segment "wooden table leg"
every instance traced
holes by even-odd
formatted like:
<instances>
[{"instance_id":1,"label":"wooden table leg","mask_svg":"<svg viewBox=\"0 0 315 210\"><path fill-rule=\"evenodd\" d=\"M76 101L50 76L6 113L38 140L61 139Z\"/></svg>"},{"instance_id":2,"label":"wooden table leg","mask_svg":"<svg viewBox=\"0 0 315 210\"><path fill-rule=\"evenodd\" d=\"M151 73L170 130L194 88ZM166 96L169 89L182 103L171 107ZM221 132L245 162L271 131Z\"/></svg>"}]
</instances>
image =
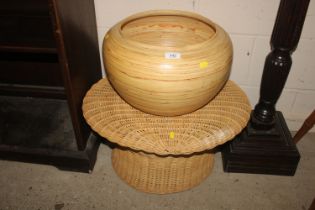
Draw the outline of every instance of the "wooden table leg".
<instances>
[{"instance_id":1,"label":"wooden table leg","mask_svg":"<svg viewBox=\"0 0 315 210\"><path fill-rule=\"evenodd\" d=\"M309 209L310 210L315 210L315 197ZM313 113L314 113L314 112L313 111Z\"/></svg>"},{"instance_id":2,"label":"wooden table leg","mask_svg":"<svg viewBox=\"0 0 315 210\"><path fill-rule=\"evenodd\" d=\"M313 110L313 111L304 122L302 126L295 135L293 139L294 143L298 143L301 138L314 126L315 122L315 110Z\"/></svg>"}]
</instances>

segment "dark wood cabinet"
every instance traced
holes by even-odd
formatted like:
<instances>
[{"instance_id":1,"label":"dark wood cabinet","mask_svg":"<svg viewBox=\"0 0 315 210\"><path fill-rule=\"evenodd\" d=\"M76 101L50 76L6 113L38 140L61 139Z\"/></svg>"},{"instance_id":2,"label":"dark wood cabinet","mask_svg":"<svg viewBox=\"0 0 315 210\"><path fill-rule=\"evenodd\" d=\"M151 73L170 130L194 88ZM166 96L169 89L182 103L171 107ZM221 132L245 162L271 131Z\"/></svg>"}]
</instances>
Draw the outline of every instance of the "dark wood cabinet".
<instances>
[{"instance_id":1,"label":"dark wood cabinet","mask_svg":"<svg viewBox=\"0 0 315 210\"><path fill-rule=\"evenodd\" d=\"M96 137L83 119L81 107L83 97L92 84L101 78L101 68L98 45L94 4L94 0L11 0L0 2L0 157L4 159L49 163L62 167L70 168L74 170L89 171L93 168L98 146L98 142Z\"/></svg>"}]
</instances>

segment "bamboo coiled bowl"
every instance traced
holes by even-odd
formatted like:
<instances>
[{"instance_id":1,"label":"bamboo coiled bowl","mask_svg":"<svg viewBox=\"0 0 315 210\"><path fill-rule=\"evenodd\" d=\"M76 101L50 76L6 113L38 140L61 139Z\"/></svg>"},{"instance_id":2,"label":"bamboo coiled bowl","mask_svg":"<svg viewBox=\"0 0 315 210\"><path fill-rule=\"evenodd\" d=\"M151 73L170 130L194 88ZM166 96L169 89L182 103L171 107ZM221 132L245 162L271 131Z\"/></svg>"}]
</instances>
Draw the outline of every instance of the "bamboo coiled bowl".
<instances>
[{"instance_id":1,"label":"bamboo coiled bowl","mask_svg":"<svg viewBox=\"0 0 315 210\"><path fill-rule=\"evenodd\" d=\"M229 76L232 59L232 45L228 34L219 26L202 16L192 13L180 11L149 11L130 16L112 27L106 35L103 44L103 58L108 78L111 84L118 93L127 103L144 112L156 115L169 116L175 116L190 113L205 105L219 92L226 82Z\"/></svg>"}]
</instances>

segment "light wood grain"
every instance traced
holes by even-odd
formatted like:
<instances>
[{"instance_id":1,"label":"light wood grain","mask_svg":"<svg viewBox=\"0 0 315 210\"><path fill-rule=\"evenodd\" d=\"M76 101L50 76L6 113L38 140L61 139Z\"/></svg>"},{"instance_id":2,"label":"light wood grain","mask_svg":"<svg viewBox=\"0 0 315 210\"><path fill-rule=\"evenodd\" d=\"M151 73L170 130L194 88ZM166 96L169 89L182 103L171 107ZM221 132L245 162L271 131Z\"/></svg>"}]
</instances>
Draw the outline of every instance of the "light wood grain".
<instances>
[{"instance_id":1,"label":"light wood grain","mask_svg":"<svg viewBox=\"0 0 315 210\"><path fill-rule=\"evenodd\" d=\"M150 11L134 15L121 21L110 29L104 39L103 46L104 62L109 80L115 89L124 100L141 111L156 115L171 116L186 114L196 110L208 103L222 88L229 76L232 59L232 45L228 34L219 26L207 19L197 14L179 11ZM164 56L168 52L176 52L181 58L169 59Z\"/></svg>"}]
</instances>

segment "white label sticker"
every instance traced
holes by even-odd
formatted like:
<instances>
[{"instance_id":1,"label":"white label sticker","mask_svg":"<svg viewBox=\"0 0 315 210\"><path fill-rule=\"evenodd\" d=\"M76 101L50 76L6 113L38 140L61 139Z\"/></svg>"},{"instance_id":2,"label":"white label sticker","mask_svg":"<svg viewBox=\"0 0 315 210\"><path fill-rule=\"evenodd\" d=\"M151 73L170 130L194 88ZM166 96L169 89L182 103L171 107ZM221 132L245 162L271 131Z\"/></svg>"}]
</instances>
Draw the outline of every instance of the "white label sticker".
<instances>
[{"instance_id":1,"label":"white label sticker","mask_svg":"<svg viewBox=\"0 0 315 210\"><path fill-rule=\"evenodd\" d=\"M181 53L177 52L166 52L165 54L165 58L168 59L180 59L181 57Z\"/></svg>"}]
</instances>

